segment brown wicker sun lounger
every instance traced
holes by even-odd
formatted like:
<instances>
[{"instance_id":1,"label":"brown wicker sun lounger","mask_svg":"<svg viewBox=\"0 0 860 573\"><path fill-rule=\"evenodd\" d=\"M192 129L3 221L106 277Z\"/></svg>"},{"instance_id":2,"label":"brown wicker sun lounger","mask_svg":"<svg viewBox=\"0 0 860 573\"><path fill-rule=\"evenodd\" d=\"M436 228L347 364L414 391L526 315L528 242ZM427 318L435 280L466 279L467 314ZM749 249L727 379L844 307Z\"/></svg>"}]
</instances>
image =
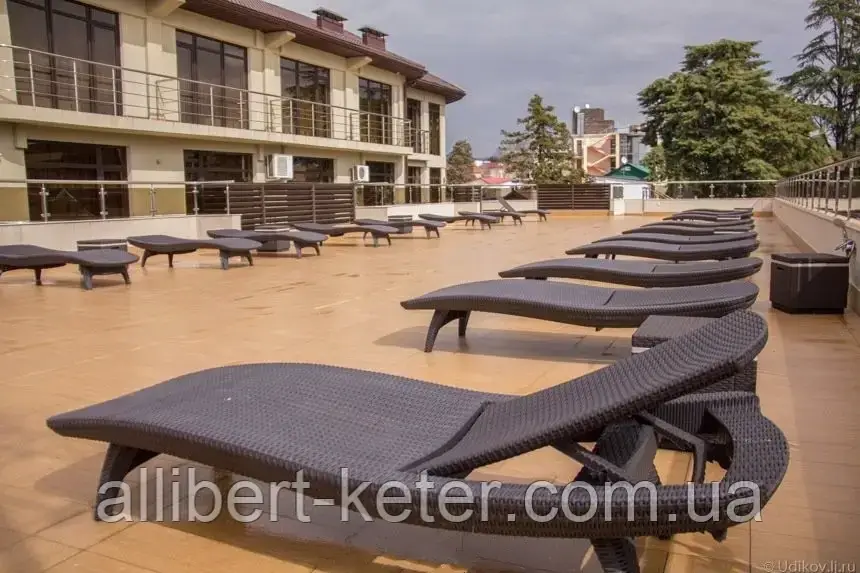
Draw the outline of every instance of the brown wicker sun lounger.
<instances>
[{"instance_id":1,"label":"brown wicker sun lounger","mask_svg":"<svg viewBox=\"0 0 860 573\"><path fill-rule=\"evenodd\" d=\"M425 352L431 352L439 331L448 323L458 320L460 337L464 337L471 313L478 312L501 314L597 328L622 328L639 326L651 315L720 317L753 304L758 296L759 288L751 282L735 282L678 288L632 289L616 289L567 283L509 279L498 279L457 285L440 289L400 303L407 310L434 310L425 343Z\"/></svg>"},{"instance_id":2,"label":"brown wicker sun lounger","mask_svg":"<svg viewBox=\"0 0 860 573\"><path fill-rule=\"evenodd\" d=\"M579 258L562 258L531 263L498 273L503 278L522 278L540 280L555 278L575 279L649 288L660 287L679 287L712 284L732 281L749 277L755 274L761 269L763 262L760 258L745 258L711 262L659 263L631 260L614 260Z\"/></svg>"},{"instance_id":3,"label":"brown wicker sun lounger","mask_svg":"<svg viewBox=\"0 0 860 573\"><path fill-rule=\"evenodd\" d=\"M725 243L737 241L752 240L756 240L758 235L754 232L744 232L725 234L714 234L702 236L690 236L667 233L655 232L651 233L637 233L618 235L600 239L594 242L623 241L644 241L658 243L698 245Z\"/></svg>"},{"instance_id":4,"label":"brown wicker sun lounger","mask_svg":"<svg viewBox=\"0 0 860 573\"><path fill-rule=\"evenodd\" d=\"M164 255L168 257L169 267L173 269L173 259L176 254L189 254L201 249L213 249L219 251L221 269L225 270L229 269L229 258L234 257L241 257L247 260L249 264L253 266L253 258L251 252L261 247L261 242L240 238L208 239L188 239L164 235L148 235L146 236L128 237L128 243L145 251L141 261L141 266L145 267L147 261L151 256Z\"/></svg>"},{"instance_id":5,"label":"brown wicker sun lounger","mask_svg":"<svg viewBox=\"0 0 860 573\"><path fill-rule=\"evenodd\" d=\"M755 229L753 220L723 221L693 221L663 220L658 222L649 223L642 225L642 229L657 226L663 227L667 226L683 228L691 228L712 230L716 232L729 231L736 231L740 230L747 231Z\"/></svg>"},{"instance_id":6,"label":"brown wicker sun lounger","mask_svg":"<svg viewBox=\"0 0 860 573\"><path fill-rule=\"evenodd\" d=\"M211 238L222 239L228 238L252 240L261 243L263 247L268 243L292 243L295 247L298 259L302 257L302 248L313 248L317 255L321 255L320 248L321 244L328 239L327 235L305 231L249 231L233 229L220 229L218 230L211 230L207 233Z\"/></svg>"},{"instance_id":7,"label":"brown wicker sun lounger","mask_svg":"<svg viewBox=\"0 0 860 573\"><path fill-rule=\"evenodd\" d=\"M34 270L36 284L42 286L42 270L61 267L67 264L78 264L81 277L81 287L87 291L93 289L93 276L118 274L122 276L126 284L131 284L127 266L138 261L138 256L119 249L98 249L83 251L68 251L56 250L28 244L0 245L0 274L14 270Z\"/></svg>"},{"instance_id":8,"label":"brown wicker sun lounger","mask_svg":"<svg viewBox=\"0 0 860 573\"><path fill-rule=\"evenodd\" d=\"M336 224L308 223L293 223L292 226L302 231L306 231L323 234L332 237L340 237L347 234L362 233L364 239L369 234L372 238L374 247L378 247L379 239L385 239L390 246L391 240L390 235L398 232L397 228L389 225Z\"/></svg>"},{"instance_id":9,"label":"brown wicker sun lounger","mask_svg":"<svg viewBox=\"0 0 860 573\"><path fill-rule=\"evenodd\" d=\"M622 240L591 243L565 251L569 255L583 255L594 258L604 254L607 258L622 255L679 262L686 261L721 260L747 257L759 247L759 242L755 240L736 241L730 242L699 245L686 245L630 240L626 238Z\"/></svg>"},{"instance_id":10,"label":"brown wicker sun lounger","mask_svg":"<svg viewBox=\"0 0 860 573\"><path fill-rule=\"evenodd\" d=\"M655 224L627 230L622 232L623 235L655 233L664 234L671 234L689 236L711 236L717 234L740 234L751 233L757 236L757 233L750 226L728 227L699 227L683 225L663 224Z\"/></svg>"},{"instance_id":11,"label":"brown wicker sun lounger","mask_svg":"<svg viewBox=\"0 0 860 573\"><path fill-rule=\"evenodd\" d=\"M385 221L373 219L357 219L355 224L378 226L387 226L396 228L399 234L403 234L411 232L414 227L420 227L424 229L427 238L431 238L434 232L437 238L440 238L440 229L445 227L447 223L434 221L415 219L391 220Z\"/></svg>"},{"instance_id":12,"label":"brown wicker sun lounger","mask_svg":"<svg viewBox=\"0 0 860 573\"><path fill-rule=\"evenodd\" d=\"M692 212L690 213L678 213L665 218L664 220L675 220L679 221L688 220L696 221L717 222L752 221L751 217L746 216L739 214L724 214L704 213Z\"/></svg>"},{"instance_id":13,"label":"brown wicker sun lounger","mask_svg":"<svg viewBox=\"0 0 860 573\"><path fill-rule=\"evenodd\" d=\"M122 511L122 483L136 468L162 453L267 483L306 482L300 494L356 512L356 498L373 519L394 516L403 524L476 534L590 540L605 572L638 572L636 537L665 537L685 533L706 533L722 541L731 527L751 521L770 500L786 474L790 453L784 433L761 413L758 398L752 393L707 391L710 386L748 366L767 343L767 323L752 312L739 312L581 377L525 396L484 393L375 372L309 364L255 364L221 367L185 375L103 403L51 417L46 425L62 436L108 443L97 491L95 517L103 520ZM541 489L514 480L498 485L467 478L474 470L549 446L583 465L573 488ZM689 483L662 483L655 467L655 457L661 440L671 440L693 453ZM715 484L706 479L707 462L718 462L727 473Z\"/></svg>"},{"instance_id":14,"label":"brown wicker sun lounger","mask_svg":"<svg viewBox=\"0 0 860 573\"><path fill-rule=\"evenodd\" d=\"M493 224L499 223L500 219L495 216L486 214L467 211L460 211L457 216L449 216L423 213L419 214L419 218L430 221L441 222L451 224L462 221L474 225L475 221L479 223L482 229L486 226L490 230Z\"/></svg>"}]
</instances>

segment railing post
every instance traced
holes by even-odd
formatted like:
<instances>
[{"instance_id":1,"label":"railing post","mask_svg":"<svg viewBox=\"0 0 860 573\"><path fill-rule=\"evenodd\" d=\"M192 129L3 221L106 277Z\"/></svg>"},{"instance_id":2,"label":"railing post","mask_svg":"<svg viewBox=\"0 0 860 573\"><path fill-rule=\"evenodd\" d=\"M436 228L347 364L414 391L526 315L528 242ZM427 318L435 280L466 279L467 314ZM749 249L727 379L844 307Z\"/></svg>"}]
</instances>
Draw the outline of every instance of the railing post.
<instances>
[{"instance_id":1,"label":"railing post","mask_svg":"<svg viewBox=\"0 0 860 573\"><path fill-rule=\"evenodd\" d=\"M215 127L215 118L214 95L214 86L209 86L210 110L210 125Z\"/></svg>"},{"instance_id":2,"label":"railing post","mask_svg":"<svg viewBox=\"0 0 860 573\"><path fill-rule=\"evenodd\" d=\"M78 87L77 64L76 60L72 60L73 75L73 79L74 101L75 111L79 111L79 100Z\"/></svg>"},{"instance_id":3,"label":"railing post","mask_svg":"<svg viewBox=\"0 0 860 573\"><path fill-rule=\"evenodd\" d=\"M261 207L261 211L263 222L263 224L267 224L268 220L267 219L267 205L265 197L266 191L265 186L261 186L260 191Z\"/></svg>"},{"instance_id":4,"label":"railing post","mask_svg":"<svg viewBox=\"0 0 860 573\"><path fill-rule=\"evenodd\" d=\"M28 50L28 58L29 78L31 95L32 99L32 104L34 108L36 105L35 76L34 77L33 63L32 52Z\"/></svg>"},{"instance_id":5,"label":"railing post","mask_svg":"<svg viewBox=\"0 0 860 573\"><path fill-rule=\"evenodd\" d=\"M713 199L715 196L714 192L715 186L712 182L709 186L710 192L709 198Z\"/></svg>"},{"instance_id":6,"label":"railing post","mask_svg":"<svg viewBox=\"0 0 860 573\"><path fill-rule=\"evenodd\" d=\"M193 205L193 212L195 216L199 215L199 202L198 197L199 193L198 184L194 183L192 187Z\"/></svg>"},{"instance_id":7,"label":"railing post","mask_svg":"<svg viewBox=\"0 0 860 573\"><path fill-rule=\"evenodd\" d=\"M50 215L48 211L48 204L47 200L48 194L45 183L42 183L40 190L40 202L41 216L44 222L48 222Z\"/></svg>"},{"instance_id":8,"label":"railing post","mask_svg":"<svg viewBox=\"0 0 860 573\"><path fill-rule=\"evenodd\" d=\"M154 184L150 184L149 189L150 211L150 216L155 217L157 214L156 197L156 193L155 189Z\"/></svg>"},{"instance_id":9,"label":"railing post","mask_svg":"<svg viewBox=\"0 0 860 573\"><path fill-rule=\"evenodd\" d=\"M311 103L311 131L310 135L314 137L316 133L315 124L315 109L316 103L314 102L315 103Z\"/></svg>"},{"instance_id":10,"label":"railing post","mask_svg":"<svg viewBox=\"0 0 860 573\"><path fill-rule=\"evenodd\" d=\"M105 189L104 184L99 184L99 194L100 214L102 219L106 219L108 214L106 206L106 193Z\"/></svg>"},{"instance_id":11,"label":"railing post","mask_svg":"<svg viewBox=\"0 0 860 573\"><path fill-rule=\"evenodd\" d=\"M849 169L848 196L848 201L846 219L851 219L852 207L852 201L854 189L854 164L852 163Z\"/></svg>"},{"instance_id":12,"label":"railing post","mask_svg":"<svg viewBox=\"0 0 860 573\"><path fill-rule=\"evenodd\" d=\"M312 184L311 189L312 211L312 220L315 224L317 221L317 209L316 194L316 190L315 185Z\"/></svg>"},{"instance_id":13,"label":"railing post","mask_svg":"<svg viewBox=\"0 0 860 573\"><path fill-rule=\"evenodd\" d=\"M834 197L835 201L834 208L834 215L838 215L839 211L839 200L841 192L841 168L836 167L835 180L835 190Z\"/></svg>"},{"instance_id":14,"label":"railing post","mask_svg":"<svg viewBox=\"0 0 860 573\"><path fill-rule=\"evenodd\" d=\"M741 190L741 196L742 198L746 198L746 190L747 186L746 183L742 183Z\"/></svg>"},{"instance_id":15,"label":"railing post","mask_svg":"<svg viewBox=\"0 0 860 573\"><path fill-rule=\"evenodd\" d=\"M225 187L226 212L227 216L231 215L230 196L230 186L228 182Z\"/></svg>"},{"instance_id":16,"label":"railing post","mask_svg":"<svg viewBox=\"0 0 860 573\"><path fill-rule=\"evenodd\" d=\"M112 67L111 70L112 99L113 111L114 116L119 116L118 103L116 69ZM148 96L147 98L147 106L148 104Z\"/></svg>"},{"instance_id":17,"label":"railing post","mask_svg":"<svg viewBox=\"0 0 860 573\"><path fill-rule=\"evenodd\" d=\"M292 99L288 99L288 106L289 128L289 134L295 134L294 124L293 101Z\"/></svg>"}]
</instances>

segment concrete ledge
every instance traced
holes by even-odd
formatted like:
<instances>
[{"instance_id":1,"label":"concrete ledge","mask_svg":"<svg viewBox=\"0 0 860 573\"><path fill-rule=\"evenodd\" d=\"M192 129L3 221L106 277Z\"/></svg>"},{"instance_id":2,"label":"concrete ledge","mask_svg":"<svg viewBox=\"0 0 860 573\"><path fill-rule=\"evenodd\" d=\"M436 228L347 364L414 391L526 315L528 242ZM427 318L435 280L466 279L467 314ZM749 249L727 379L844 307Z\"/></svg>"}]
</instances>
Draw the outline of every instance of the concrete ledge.
<instances>
[{"instance_id":1,"label":"concrete ledge","mask_svg":"<svg viewBox=\"0 0 860 573\"><path fill-rule=\"evenodd\" d=\"M630 215L639 214L654 216L667 216L684 211L694 209L714 209L729 210L737 208L752 208L755 216L768 216L773 210L773 199L765 197L757 197L753 198L728 198L672 199L624 199L624 214Z\"/></svg>"},{"instance_id":2,"label":"concrete ledge","mask_svg":"<svg viewBox=\"0 0 860 573\"><path fill-rule=\"evenodd\" d=\"M166 215L153 217L138 217L119 219L72 221L0 223L0 244L33 244L49 248L68 250L75 250L78 240L123 238L136 235L163 234L186 238L208 238L207 230L222 228L240 228L241 215Z\"/></svg>"},{"instance_id":3,"label":"concrete ledge","mask_svg":"<svg viewBox=\"0 0 860 573\"><path fill-rule=\"evenodd\" d=\"M774 215L781 226L802 252L834 253L834 249L843 242L843 230L835 223L844 221L848 237L860 245L860 223L856 220L848 220L800 206L781 199L775 199L773 203ZM860 315L860 265L855 254L850 263L849 307L856 313Z\"/></svg>"}]
</instances>

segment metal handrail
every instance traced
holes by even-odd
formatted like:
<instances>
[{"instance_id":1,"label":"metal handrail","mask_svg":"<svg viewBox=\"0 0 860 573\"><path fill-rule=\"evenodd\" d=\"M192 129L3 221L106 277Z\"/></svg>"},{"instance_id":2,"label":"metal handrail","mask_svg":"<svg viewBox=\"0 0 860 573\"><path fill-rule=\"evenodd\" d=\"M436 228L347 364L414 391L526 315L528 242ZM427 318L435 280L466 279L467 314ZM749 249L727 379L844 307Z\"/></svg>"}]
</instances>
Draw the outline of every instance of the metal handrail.
<instances>
[{"instance_id":1,"label":"metal handrail","mask_svg":"<svg viewBox=\"0 0 860 573\"><path fill-rule=\"evenodd\" d=\"M782 179L776 184L776 194L778 198L802 207L839 217L844 216L845 220L860 217L860 154L809 171Z\"/></svg>"},{"instance_id":2,"label":"metal handrail","mask_svg":"<svg viewBox=\"0 0 860 573\"><path fill-rule=\"evenodd\" d=\"M79 112L85 104L85 111L107 114L244 129L411 147L410 134L422 130L412 130L410 119L367 111L206 82L62 55L8 44L0 43L0 48L13 51L12 57L0 58L0 63L13 66L13 75L0 75L0 79L14 82L14 87L2 87L0 91L27 97L29 104L19 101L19 105L30 105L34 107L60 107L66 105ZM33 55L49 58L47 64L35 61ZM15 50L26 54L26 61L16 57ZM47 79L39 76L49 72L51 76ZM42 100L50 98L47 106Z\"/></svg>"}]
</instances>

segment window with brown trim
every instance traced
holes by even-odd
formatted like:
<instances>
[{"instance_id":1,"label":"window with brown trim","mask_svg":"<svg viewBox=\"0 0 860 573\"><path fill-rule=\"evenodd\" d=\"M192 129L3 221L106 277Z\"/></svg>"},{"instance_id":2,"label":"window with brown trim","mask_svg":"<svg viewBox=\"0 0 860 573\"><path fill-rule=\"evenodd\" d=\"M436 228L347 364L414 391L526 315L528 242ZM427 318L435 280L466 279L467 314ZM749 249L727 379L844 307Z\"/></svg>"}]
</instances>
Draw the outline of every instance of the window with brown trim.
<instances>
[{"instance_id":1,"label":"window with brown trim","mask_svg":"<svg viewBox=\"0 0 860 573\"><path fill-rule=\"evenodd\" d=\"M434 155L442 155L441 142L441 107L439 104L431 103L429 105L429 112L430 148L429 152Z\"/></svg>"},{"instance_id":2,"label":"window with brown trim","mask_svg":"<svg viewBox=\"0 0 860 573\"><path fill-rule=\"evenodd\" d=\"M69 142L30 140L25 151L26 174L28 179L99 181L125 181L127 177L126 148L122 147ZM59 221L101 218L100 185L52 185L46 185L48 208L51 221ZM105 207L108 218L129 217L129 202L127 186L105 184ZM28 185L28 195L31 221L41 220L41 184Z\"/></svg>"},{"instance_id":3,"label":"window with brown trim","mask_svg":"<svg viewBox=\"0 0 860 573\"><path fill-rule=\"evenodd\" d=\"M177 29L176 34L178 74L181 79L179 83L181 120L186 123L236 128L248 127L248 101L247 86L248 82L247 53L245 48L183 31Z\"/></svg>"},{"instance_id":4,"label":"window with brown trim","mask_svg":"<svg viewBox=\"0 0 860 573\"><path fill-rule=\"evenodd\" d=\"M361 141L365 142L387 144L392 144L392 90L390 85L359 77L359 102L360 112L360 127Z\"/></svg>"},{"instance_id":5,"label":"window with brown trim","mask_svg":"<svg viewBox=\"0 0 860 573\"><path fill-rule=\"evenodd\" d=\"M409 121L409 140L408 145L411 146L416 153L425 153L427 150L427 142L424 141L422 131L422 101L413 99L407 99L407 118Z\"/></svg>"},{"instance_id":6,"label":"window with brown trim","mask_svg":"<svg viewBox=\"0 0 860 573\"><path fill-rule=\"evenodd\" d=\"M122 109L118 15L114 13L70 0L7 0L7 6L12 43L19 48L13 51L18 99L19 104L120 116Z\"/></svg>"},{"instance_id":7,"label":"window with brown trim","mask_svg":"<svg viewBox=\"0 0 860 573\"><path fill-rule=\"evenodd\" d=\"M329 69L281 57L280 63L282 94L284 99L282 116L284 133L321 137L331 137L330 92L330 73Z\"/></svg>"}]
</instances>

